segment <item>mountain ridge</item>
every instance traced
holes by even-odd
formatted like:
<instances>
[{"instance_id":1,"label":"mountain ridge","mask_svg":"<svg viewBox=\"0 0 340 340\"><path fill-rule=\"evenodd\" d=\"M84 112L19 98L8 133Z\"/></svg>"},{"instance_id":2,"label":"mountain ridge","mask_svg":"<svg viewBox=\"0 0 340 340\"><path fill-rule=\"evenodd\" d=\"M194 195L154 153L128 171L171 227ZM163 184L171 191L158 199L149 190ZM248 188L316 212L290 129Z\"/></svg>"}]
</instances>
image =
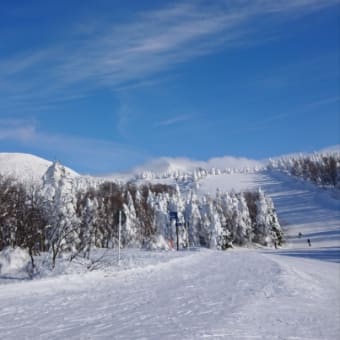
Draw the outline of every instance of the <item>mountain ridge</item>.
<instances>
[{"instance_id":1,"label":"mountain ridge","mask_svg":"<svg viewBox=\"0 0 340 340\"><path fill-rule=\"evenodd\" d=\"M311 153L295 153L287 154L262 160L258 160L242 157L225 156L212 158L205 161L192 159L184 157L162 157L149 159L145 163L124 172L118 173L114 172L101 175L91 175L81 174L70 168L65 166L65 169L73 176L78 176L107 179L116 178L120 178L124 181L143 174L151 173L159 177L165 176L169 174L189 174L202 169L214 172L219 170L232 172L236 170L244 171L261 169L267 166L271 160L273 160L311 155L314 153L340 153L340 145L333 145ZM47 170L54 162L29 153L18 153L0 152L0 174L7 175L28 181L32 180L36 181L40 181Z\"/></svg>"}]
</instances>

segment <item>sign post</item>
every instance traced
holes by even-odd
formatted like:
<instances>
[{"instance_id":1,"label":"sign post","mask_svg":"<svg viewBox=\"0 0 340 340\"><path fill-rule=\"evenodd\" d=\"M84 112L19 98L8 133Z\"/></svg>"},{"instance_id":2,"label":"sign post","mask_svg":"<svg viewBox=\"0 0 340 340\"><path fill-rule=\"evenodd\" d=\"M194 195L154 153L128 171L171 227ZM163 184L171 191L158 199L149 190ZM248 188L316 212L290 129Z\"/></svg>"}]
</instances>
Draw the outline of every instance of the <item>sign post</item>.
<instances>
[{"instance_id":1,"label":"sign post","mask_svg":"<svg viewBox=\"0 0 340 340\"><path fill-rule=\"evenodd\" d=\"M189 241L189 222L186 222L185 225L187 240L187 250L191 249L190 248Z\"/></svg>"},{"instance_id":2,"label":"sign post","mask_svg":"<svg viewBox=\"0 0 340 340\"><path fill-rule=\"evenodd\" d=\"M178 217L178 213L174 211L172 211L169 213L170 221L170 225L172 225L171 221L172 222L174 220L176 224L175 223L176 229L176 244L177 252L179 249L179 226Z\"/></svg>"},{"instance_id":3,"label":"sign post","mask_svg":"<svg viewBox=\"0 0 340 340\"><path fill-rule=\"evenodd\" d=\"M119 211L119 215L118 232L118 266L120 266L120 256L121 240L121 211Z\"/></svg>"},{"instance_id":4,"label":"sign post","mask_svg":"<svg viewBox=\"0 0 340 340\"><path fill-rule=\"evenodd\" d=\"M176 231L177 245L177 252L179 249L179 224L176 220Z\"/></svg>"}]
</instances>

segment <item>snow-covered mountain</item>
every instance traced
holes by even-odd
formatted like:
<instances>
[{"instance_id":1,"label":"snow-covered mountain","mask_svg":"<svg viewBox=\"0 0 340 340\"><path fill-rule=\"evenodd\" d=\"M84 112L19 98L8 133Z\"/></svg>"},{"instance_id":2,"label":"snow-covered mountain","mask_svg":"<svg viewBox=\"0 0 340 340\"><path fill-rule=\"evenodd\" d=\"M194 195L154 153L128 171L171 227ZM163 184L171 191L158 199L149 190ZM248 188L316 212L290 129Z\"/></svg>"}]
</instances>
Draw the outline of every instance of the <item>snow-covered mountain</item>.
<instances>
[{"instance_id":1,"label":"snow-covered mountain","mask_svg":"<svg viewBox=\"0 0 340 340\"><path fill-rule=\"evenodd\" d=\"M114 173L110 175L102 176L87 176L80 175L71 169L64 166L61 167L65 171L64 178L78 179L72 183L79 188L83 188L96 186L106 181L112 181L118 183L134 182L138 185L148 182L170 185L178 184L181 190L186 192L192 189L197 189L197 182L207 179L205 182L212 180L212 184L207 186L206 193L214 194L220 183L228 182L236 185L231 188L237 191L250 188L244 183L238 186L233 177L224 175L238 174L242 177L242 173L256 172L264 168L266 163L246 158L227 157L213 158L207 161L197 161L186 158L177 158L163 157L151 160L142 165L122 174ZM30 154L14 153L0 153L0 174L14 177L20 181L25 182L40 182L53 162ZM200 190L199 194L204 194L205 191ZM231 189L229 185L227 189Z\"/></svg>"},{"instance_id":2,"label":"snow-covered mountain","mask_svg":"<svg viewBox=\"0 0 340 340\"><path fill-rule=\"evenodd\" d=\"M34 155L22 153L0 153L0 174L9 176L14 177L25 182L29 182L31 181L35 182L40 181L47 170L52 164L52 162ZM68 175L73 176L79 176L76 172L68 168L65 168Z\"/></svg>"},{"instance_id":3,"label":"snow-covered mountain","mask_svg":"<svg viewBox=\"0 0 340 340\"><path fill-rule=\"evenodd\" d=\"M228 157L214 158L207 161L196 161L185 158L175 158L165 157L151 160L143 165L123 174L114 174L100 177L79 175L74 171L56 162L49 172L58 170L63 172L63 179L72 183L73 190L77 191L92 187L97 187L102 183L108 181L122 184L130 181L140 186L146 183L157 184L163 184L173 186L178 185L180 190L184 194L194 190L199 197L207 195L215 196L216 190L229 191L254 191L261 187L261 183L254 180L256 173L265 171L269 168L292 175L291 166L296 160L310 163L312 161L320 167L322 162L314 160L323 160L325 156L334 155L339 159L338 146L333 146L311 154L294 154L273 158L267 161L259 161L243 158ZM23 182L41 182L43 176L49 176L48 170L52 162L30 154L14 153L0 153L0 174L8 175L16 178ZM302 174L298 177L302 180L310 180Z\"/></svg>"},{"instance_id":4,"label":"snow-covered mountain","mask_svg":"<svg viewBox=\"0 0 340 340\"><path fill-rule=\"evenodd\" d=\"M162 157L153 159L124 173L114 173L100 177L94 176L81 176L88 182L101 182L107 180L125 182L136 179L151 180L170 179L170 183L175 179L181 178L183 179L192 178L201 179L206 177L206 175L214 175L240 173L250 173L265 169L272 161L283 160L309 156L317 154L324 155L335 154L340 155L340 145L335 145L313 153L298 153L274 157L270 159L261 161L252 159L228 156L212 158L206 161L200 161L182 157ZM10 175L24 181L40 181L52 162L34 155L21 153L0 153L0 174ZM73 170L64 166L67 175L78 178L79 174Z\"/></svg>"}]
</instances>

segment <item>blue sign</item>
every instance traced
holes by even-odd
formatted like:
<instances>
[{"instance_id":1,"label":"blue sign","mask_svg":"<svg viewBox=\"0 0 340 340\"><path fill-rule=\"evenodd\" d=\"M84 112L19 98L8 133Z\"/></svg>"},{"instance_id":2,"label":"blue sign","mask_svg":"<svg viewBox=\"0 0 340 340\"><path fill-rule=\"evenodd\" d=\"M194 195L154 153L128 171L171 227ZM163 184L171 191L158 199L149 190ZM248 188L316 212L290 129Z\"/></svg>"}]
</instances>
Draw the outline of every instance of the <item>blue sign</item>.
<instances>
[{"instance_id":1,"label":"blue sign","mask_svg":"<svg viewBox=\"0 0 340 340\"><path fill-rule=\"evenodd\" d=\"M178 216L177 212L171 212L169 213L170 219L170 220L174 220L173 219L177 221L178 221Z\"/></svg>"}]
</instances>

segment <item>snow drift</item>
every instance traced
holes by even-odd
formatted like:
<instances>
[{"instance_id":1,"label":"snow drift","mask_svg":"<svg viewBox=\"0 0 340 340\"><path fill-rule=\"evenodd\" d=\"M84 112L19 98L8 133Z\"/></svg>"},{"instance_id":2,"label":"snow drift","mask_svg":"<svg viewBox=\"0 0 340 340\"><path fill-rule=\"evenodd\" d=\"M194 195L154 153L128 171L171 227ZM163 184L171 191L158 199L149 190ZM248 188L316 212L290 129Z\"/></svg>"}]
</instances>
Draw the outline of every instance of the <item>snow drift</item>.
<instances>
[{"instance_id":1,"label":"snow drift","mask_svg":"<svg viewBox=\"0 0 340 340\"><path fill-rule=\"evenodd\" d=\"M26 277L29 270L30 270L31 260L27 250L17 247L13 248L9 247L5 247L0 253L0 275L14 275L19 276L22 274Z\"/></svg>"}]
</instances>

